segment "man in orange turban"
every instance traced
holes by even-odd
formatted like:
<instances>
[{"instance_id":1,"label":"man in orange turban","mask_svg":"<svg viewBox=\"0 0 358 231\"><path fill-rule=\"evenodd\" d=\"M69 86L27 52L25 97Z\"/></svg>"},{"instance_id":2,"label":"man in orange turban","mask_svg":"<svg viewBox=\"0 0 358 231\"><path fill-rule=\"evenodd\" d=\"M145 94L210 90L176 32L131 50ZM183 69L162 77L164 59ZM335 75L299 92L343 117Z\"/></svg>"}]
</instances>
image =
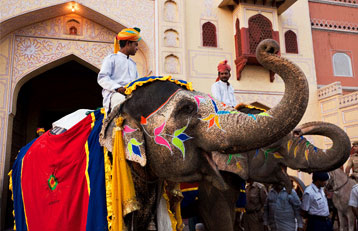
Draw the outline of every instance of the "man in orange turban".
<instances>
[{"instance_id":1,"label":"man in orange turban","mask_svg":"<svg viewBox=\"0 0 358 231\"><path fill-rule=\"evenodd\" d=\"M213 97L218 100L230 106L235 107L237 103L234 94L234 90L233 88L228 81L231 76L230 71L231 71L231 67L227 64L227 60L223 60L225 61L220 62L217 68L218 70L218 76L216 80L216 83L213 84L211 89Z\"/></svg>"},{"instance_id":2,"label":"man in orange turban","mask_svg":"<svg viewBox=\"0 0 358 231\"><path fill-rule=\"evenodd\" d=\"M107 56L104 60L100 71L97 80L99 85L103 88L102 92L103 98L103 105L107 112L108 112L112 109L117 105L121 103L126 99L124 94L125 90L124 86L133 81L139 78L137 69L136 64L129 56L134 56L138 50L138 43L141 39L140 32L139 28L133 27L135 28L128 28L124 29L117 34L114 40L114 53Z\"/></svg>"}]
</instances>

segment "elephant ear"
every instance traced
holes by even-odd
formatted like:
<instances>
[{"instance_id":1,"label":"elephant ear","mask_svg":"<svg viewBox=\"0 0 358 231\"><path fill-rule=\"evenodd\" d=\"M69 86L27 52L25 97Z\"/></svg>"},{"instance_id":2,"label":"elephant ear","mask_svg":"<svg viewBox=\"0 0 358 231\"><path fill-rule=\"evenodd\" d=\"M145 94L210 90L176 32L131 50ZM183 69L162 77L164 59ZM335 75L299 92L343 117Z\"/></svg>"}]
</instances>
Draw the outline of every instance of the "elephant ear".
<instances>
[{"instance_id":1,"label":"elephant ear","mask_svg":"<svg viewBox=\"0 0 358 231\"><path fill-rule=\"evenodd\" d=\"M143 168L146 164L147 160L146 158L145 145L144 135L142 130L140 126L131 118L126 118L123 124L123 138L125 151L126 159L132 161L139 163Z\"/></svg>"},{"instance_id":2,"label":"elephant ear","mask_svg":"<svg viewBox=\"0 0 358 231\"><path fill-rule=\"evenodd\" d=\"M142 167L146 165L146 158L144 137L143 132L134 120L127 115L126 114L122 127L123 140L126 159L132 161L139 163ZM113 134L116 119L120 116L120 107L115 107L114 109L108 116L105 120L102 127L99 140L101 145L105 147L108 151L112 152L113 150L114 139Z\"/></svg>"}]
</instances>

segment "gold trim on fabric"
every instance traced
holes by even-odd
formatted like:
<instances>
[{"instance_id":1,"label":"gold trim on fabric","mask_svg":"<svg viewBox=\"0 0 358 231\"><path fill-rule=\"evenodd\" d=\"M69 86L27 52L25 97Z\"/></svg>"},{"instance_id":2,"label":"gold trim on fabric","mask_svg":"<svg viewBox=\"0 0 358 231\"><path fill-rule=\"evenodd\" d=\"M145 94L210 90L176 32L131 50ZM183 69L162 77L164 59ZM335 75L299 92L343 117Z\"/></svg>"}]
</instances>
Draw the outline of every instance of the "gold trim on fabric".
<instances>
[{"instance_id":1,"label":"gold trim on fabric","mask_svg":"<svg viewBox=\"0 0 358 231\"><path fill-rule=\"evenodd\" d=\"M193 188L189 188L181 189L182 192L185 192L198 190L198 187L191 187Z\"/></svg>"},{"instance_id":2,"label":"gold trim on fabric","mask_svg":"<svg viewBox=\"0 0 358 231\"><path fill-rule=\"evenodd\" d=\"M85 177L86 177L88 191L88 195L90 195L90 180L88 171L89 163L89 152L88 141L86 141L85 145L86 161Z\"/></svg>"},{"instance_id":3,"label":"gold trim on fabric","mask_svg":"<svg viewBox=\"0 0 358 231\"><path fill-rule=\"evenodd\" d=\"M125 93L126 95L130 95L132 92L136 90L138 86L142 86L147 83L157 81L168 81L173 82L178 85L184 87L186 87L188 90L193 91L192 83L191 82L183 83L178 80L172 79L172 76L168 75L169 76L162 76L159 78L154 78L148 79L145 81L139 81L135 82L132 86L129 87L130 83L125 86L126 90Z\"/></svg>"},{"instance_id":4,"label":"gold trim on fabric","mask_svg":"<svg viewBox=\"0 0 358 231\"><path fill-rule=\"evenodd\" d=\"M88 191L88 195L90 196L91 187L90 186L90 181L88 169L89 167L89 150L88 141L87 139L85 144L86 160L86 164L85 175L87 183ZM96 119L95 118L94 112L93 112L89 115L91 115L92 122L91 123L91 130L93 129L95 122Z\"/></svg>"},{"instance_id":5,"label":"gold trim on fabric","mask_svg":"<svg viewBox=\"0 0 358 231\"><path fill-rule=\"evenodd\" d=\"M123 216L125 216L130 213L132 212L140 209L140 204L137 200L136 198L132 198L126 201L123 201Z\"/></svg>"},{"instance_id":6,"label":"gold trim on fabric","mask_svg":"<svg viewBox=\"0 0 358 231\"><path fill-rule=\"evenodd\" d=\"M113 215L112 196L112 179L111 181L112 175L112 166L108 155L108 151L104 146L104 160L105 180L106 194L107 214L108 230L112 230L112 219Z\"/></svg>"},{"instance_id":7,"label":"gold trim on fabric","mask_svg":"<svg viewBox=\"0 0 358 231\"><path fill-rule=\"evenodd\" d=\"M9 180L9 189L11 192L11 197L12 201L14 200L13 193L13 185L12 174L12 170L10 170L9 174L8 172ZM14 208L12 212L14 219L14 225L13 230L16 230L15 214Z\"/></svg>"},{"instance_id":8,"label":"gold trim on fabric","mask_svg":"<svg viewBox=\"0 0 358 231\"><path fill-rule=\"evenodd\" d=\"M245 213L246 212L245 208L235 208L236 213L237 212L240 212Z\"/></svg>"}]
</instances>

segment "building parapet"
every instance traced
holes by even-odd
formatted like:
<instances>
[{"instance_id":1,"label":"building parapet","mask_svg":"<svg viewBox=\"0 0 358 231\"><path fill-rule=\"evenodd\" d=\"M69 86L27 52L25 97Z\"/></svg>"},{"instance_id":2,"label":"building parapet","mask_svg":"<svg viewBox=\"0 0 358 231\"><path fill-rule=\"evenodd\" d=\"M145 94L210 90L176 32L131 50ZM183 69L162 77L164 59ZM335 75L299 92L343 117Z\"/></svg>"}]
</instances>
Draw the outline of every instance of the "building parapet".
<instances>
[{"instance_id":1,"label":"building parapet","mask_svg":"<svg viewBox=\"0 0 358 231\"><path fill-rule=\"evenodd\" d=\"M356 0L309 0L309 2L325 3L328 4L344 6L349 7L358 7L358 1Z\"/></svg>"},{"instance_id":2,"label":"building parapet","mask_svg":"<svg viewBox=\"0 0 358 231\"><path fill-rule=\"evenodd\" d=\"M354 105L358 105L358 92L355 92L339 97L339 108L342 108Z\"/></svg>"},{"instance_id":3,"label":"building parapet","mask_svg":"<svg viewBox=\"0 0 358 231\"><path fill-rule=\"evenodd\" d=\"M358 33L358 25L357 23L345 22L330 20L323 19L311 18L311 23L312 29L326 30L333 31L341 32Z\"/></svg>"},{"instance_id":4,"label":"building parapet","mask_svg":"<svg viewBox=\"0 0 358 231\"><path fill-rule=\"evenodd\" d=\"M331 96L337 95L341 95L342 93L342 87L340 82L335 82L331 84L330 84L319 89L318 90L318 98L319 100L330 97Z\"/></svg>"}]
</instances>

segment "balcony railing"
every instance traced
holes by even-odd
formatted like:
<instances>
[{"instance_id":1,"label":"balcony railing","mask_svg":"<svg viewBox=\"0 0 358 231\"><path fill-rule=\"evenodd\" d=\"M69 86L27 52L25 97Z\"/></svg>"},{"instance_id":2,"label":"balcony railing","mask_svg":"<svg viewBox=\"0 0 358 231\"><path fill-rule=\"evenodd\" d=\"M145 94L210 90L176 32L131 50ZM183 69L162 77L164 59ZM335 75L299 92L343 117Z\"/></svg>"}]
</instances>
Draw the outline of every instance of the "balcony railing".
<instances>
[{"instance_id":1,"label":"balcony railing","mask_svg":"<svg viewBox=\"0 0 358 231\"><path fill-rule=\"evenodd\" d=\"M342 94L342 90L341 83L339 82L335 82L319 89L318 90L318 99L323 99L334 95L338 95Z\"/></svg>"},{"instance_id":2,"label":"balcony railing","mask_svg":"<svg viewBox=\"0 0 358 231\"><path fill-rule=\"evenodd\" d=\"M354 92L349 94L348 94L341 97L340 96L339 103L339 108L347 107L350 106L354 105L358 105L358 92Z\"/></svg>"}]
</instances>

